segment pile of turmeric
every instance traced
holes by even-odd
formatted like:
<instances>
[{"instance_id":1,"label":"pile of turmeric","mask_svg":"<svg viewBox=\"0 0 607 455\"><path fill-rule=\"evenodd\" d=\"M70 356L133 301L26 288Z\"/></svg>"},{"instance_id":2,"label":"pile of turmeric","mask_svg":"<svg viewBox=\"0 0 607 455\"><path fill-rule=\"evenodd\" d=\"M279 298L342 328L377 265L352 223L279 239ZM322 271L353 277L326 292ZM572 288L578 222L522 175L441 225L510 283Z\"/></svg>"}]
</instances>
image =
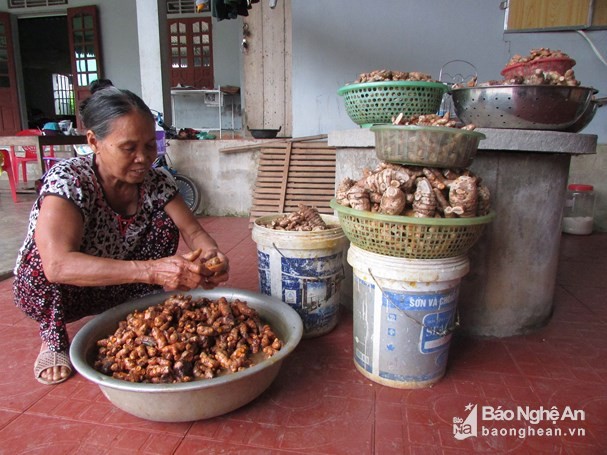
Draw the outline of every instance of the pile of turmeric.
<instances>
[{"instance_id":1,"label":"pile of turmeric","mask_svg":"<svg viewBox=\"0 0 607 455\"><path fill-rule=\"evenodd\" d=\"M560 50L553 50L549 48L542 47L540 48L535 48L530 50L529 54L525 56L521 56L520 54L516 54L508 61L507 66L535 61L548 58L553 59L555 58L568 59L572 58L567 54Z\"/></svg>"},{"instance_id":2,"label":"pile of turmeric","mask_svg":"<svg viewBox=\"0 0 607 455\"><path fill-rule=\"evenodd\" d=\"M327 229L328 227L324 220L322 218L316 207L311 207L301 203L297 205L299 208L297 211L287 214L282 215L263 226L270 229L292 231L318 231Z\"/></svg>"},{"instance_id":3,"label":"pile of turmeric","mask_svg":"<svg viewBox=\"0 0 607 455\"><path fill-rule=\"evenodd\" d=\"M484 216L490 212L490 193L488 187L484 185L479 177L467 169L436 168L381 162L375 170L364 169L362 178L355 180L346 177L338 187L336 193L336 201L340 204L354 209L392 215L416 217L442 217L447 218Z\"/></svg>"},{"instance_id":4,"label":"pile of turmeric","mask_svg":"<svg viewBox=\"0 0 607 455\"><path fill-rule=\"evenodd\" d=\"M575 66L575 60L565 53L560 50L553 50L544 47L540 48L532 49L528 55L524 56L516 54L508 61L502 72L506 76L506 70L513 66L528 65L533 65L531 69L538 66L535 70L522 72L525 75L516 75L499 80L491 80L479 83L476 76L465 83L459 84L455 84L452 88L475 87L485 87L507 85L523 85L536 86L540 85L561 86L568 86L575 87L580 85L580 81L576 79L573 68L559 70L548 69L550 66L543 68L540 65L543 60L560 59L565 59L570 60L571 66Z\"/></svg>"},{"instance_id":5,"label":"pile of turmeric","mask_svg":"<svg viewBox=\"0 0 607 455\"><path fill-rule=\"evenodd\" d=\"M114 378L137 383L175 383L191 381L243 370L254 364L254 356L261 358L256 361L273 356L284 345L269 325L262 321L258 312L244 301L236 299L230 302L224 297L214 300L205 298L193 299L192 296L179 294L170 297L162 303L140 310L135 310L119 323L118 329L107 337L97 341L97 354L94 364L95 369Z\"/></svg>"},{"instance_id":6,"label":"pile of turmeric","mask_svg":"<svg viewBox=\"0 0 607 455\"><path fill-rule=\"evenodd\" d=\"M406 72L394 70L380 69L381 70L376 70L366 73L361 73L354 82L355 83L381 82L386 81L432 81L432 76L429 74L421 72Z\"/></svg>"}]
</instances>

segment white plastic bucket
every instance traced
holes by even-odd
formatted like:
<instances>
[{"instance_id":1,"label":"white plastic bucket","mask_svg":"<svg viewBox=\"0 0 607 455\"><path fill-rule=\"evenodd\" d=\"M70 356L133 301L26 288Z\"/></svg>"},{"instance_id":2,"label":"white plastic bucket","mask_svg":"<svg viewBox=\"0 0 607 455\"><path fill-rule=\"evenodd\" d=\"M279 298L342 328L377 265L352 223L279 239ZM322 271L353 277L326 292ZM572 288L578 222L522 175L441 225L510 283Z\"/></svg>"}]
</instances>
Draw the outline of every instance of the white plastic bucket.
<instances>
[{"instance_id":1,"label":"white plastic bucket","mask_svg":"<svg viewBox=\"0 0 607 455\"><path fill-rule=\"evenodd\" d=\"M365 376L374 381L387 386L399 388L417 388L430 386L440 380L445 373L450 342L456 319L456 308L461 279L470 270L467 256L442 259L405 259L371 253L353 245L348 250L347 260L353 268L353 328L354 362L358 370Z\"/></svg>"},{"instance_id":2,"label":"white plastic bucket","mask_svg":"<svg viewBox=\"0 0 607 455\"><path fill-rule=\"evenodd\" d=\"M258 218L253 226L252 237L257 245L258 258L259 288L261 293L277 297L295 309L301 317L304 327L304 338L322 335L332 330L338 321L342 284L344 277L348 242L336 216L322 215L323 220L332 228L321 231L284 231L267 228L263 225L272 221L277 216L269 216Z\"/></svg>"}]
</instances>

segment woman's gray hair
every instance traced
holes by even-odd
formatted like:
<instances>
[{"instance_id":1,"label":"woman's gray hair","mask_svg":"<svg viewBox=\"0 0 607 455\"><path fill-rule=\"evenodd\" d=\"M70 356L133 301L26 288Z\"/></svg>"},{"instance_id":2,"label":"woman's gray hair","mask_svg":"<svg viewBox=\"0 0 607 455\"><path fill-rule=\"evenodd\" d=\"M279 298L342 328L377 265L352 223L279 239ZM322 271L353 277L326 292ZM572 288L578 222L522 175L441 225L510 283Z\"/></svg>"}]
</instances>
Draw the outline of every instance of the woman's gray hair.
<instances>
[{"instance_id":1,"label":"woman's gray hair","mask_svg":"<svg viewBox=\"0 0 607 455\"><path fill-rule=\"evenodd\" d=\"M140 97L130 91L117 88L113 86L109 86L96 91L88 98L80 104L79 110L84 127L94 132L98 139L102 140L110 134L111 128L111 123L116 119L132 112L137 111L149 117L154 122L155 118L150 109Z\"/></svg>"}]
</instances>

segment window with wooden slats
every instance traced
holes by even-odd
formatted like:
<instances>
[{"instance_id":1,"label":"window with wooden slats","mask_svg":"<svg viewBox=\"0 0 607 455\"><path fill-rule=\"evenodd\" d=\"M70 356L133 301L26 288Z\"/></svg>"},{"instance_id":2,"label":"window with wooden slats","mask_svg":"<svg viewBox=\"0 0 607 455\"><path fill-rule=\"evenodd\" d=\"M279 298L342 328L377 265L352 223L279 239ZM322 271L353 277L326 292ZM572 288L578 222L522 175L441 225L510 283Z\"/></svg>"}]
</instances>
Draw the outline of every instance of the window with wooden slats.
<instances>
[{"instance_id":1,"label":"window with wooden slats","mask_svg":"<svg viewBox=\"0 0 607 455\"><path fill-rule=\"evenodd\" d=\"M166 3L167 11L167 15L188 14L196 13L196 0L167 0ZM203 11L210 11L210 0L205 2Z\"/></svg>"},{"instance_id":2,"label":"window with wooden slats","mask_svg":"<svg viewBox=\"0 0 607 455\"><path fill-rule=\"evenodd\" d=\"M67 5L68 1L66 0L8 0L8 8L29 8L50 6L59 5Z\"/></svg>"}]
</instances>

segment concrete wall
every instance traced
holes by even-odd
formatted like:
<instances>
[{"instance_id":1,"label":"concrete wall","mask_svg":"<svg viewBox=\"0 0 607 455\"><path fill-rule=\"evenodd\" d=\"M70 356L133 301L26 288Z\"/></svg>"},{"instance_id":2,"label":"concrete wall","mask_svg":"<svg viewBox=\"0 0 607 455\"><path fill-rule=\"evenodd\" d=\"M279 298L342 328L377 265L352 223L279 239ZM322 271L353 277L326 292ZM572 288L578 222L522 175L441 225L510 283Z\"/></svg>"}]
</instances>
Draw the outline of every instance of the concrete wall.
<instances>
[{"instance_id":1,"label":"concrete wall","mask_svg":"<svg viewBox=\"0 0 607 455\"><path fill-rule=\"evenodd\" d=\"M236 153L221 153L222 148L233 147L259 143L253 140L169 140L168 153L172 167L194 180L201 193L201 203L196 213L201 214L219 216L248 216L252 203L252 195L257 174L258 154L256 150L245 151Z\"/></svg>"},{"instance_id":2,"label":"concrete wall","mask_svg":"<svg viewBox=\"0 0 607 455\"><path fill-rule=\"evenodd\" d=\"M525 55L533 48L544 47L563 50L576 59L575 74L584 86L594 86L604 97L607 92L607 68L596 56L585 39L576 32L528 33L504 33L504 11L499 9L500 0L462 0L455 2L443 0L384 0L377 2L358 0L308 0L292 2L293 34L293 137L325 133L357 127L346 114L341 97L337 95L337 90L346 83L353 81L361 73L383 68L407 71L424 71L438 79L442 65L452 60L461 59L473 63L477 70L480 81L501 78L499 72L514 53ZM607 143L607 108L602 108L583 133L599 135L599 143ZM603 56L607 56L607 30L586 32Z\"/></svg>"}]
</instances>

